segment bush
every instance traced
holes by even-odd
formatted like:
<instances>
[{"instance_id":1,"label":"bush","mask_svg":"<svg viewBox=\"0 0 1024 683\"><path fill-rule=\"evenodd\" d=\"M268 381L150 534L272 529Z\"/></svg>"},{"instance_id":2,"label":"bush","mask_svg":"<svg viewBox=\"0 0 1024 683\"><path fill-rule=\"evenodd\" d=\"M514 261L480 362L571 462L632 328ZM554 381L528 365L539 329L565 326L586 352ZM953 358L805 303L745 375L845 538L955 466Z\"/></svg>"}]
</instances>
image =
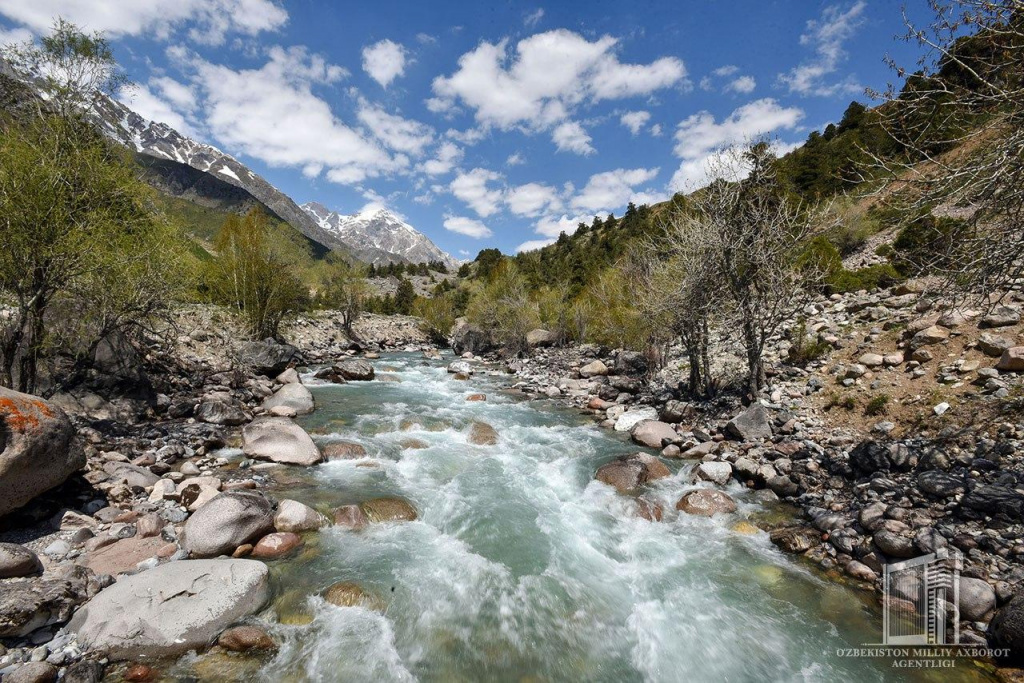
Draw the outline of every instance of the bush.
<instances>
[{"instance_id":1,"label":"bush","mask_svg":"<svg viewBox=\"0 0 1024 683\"><path fill-rule=\"evenodd\" d=\"M864 414L867 416L876 416L885 414L887 411L887 407L890 401L890 397L886 394L881 394L874 397L869 401L864 410Z\"/></svg>"},{"instance_id":2,"label":"bush","mask_svg":"<svg viewBox=\"0 0 1024 683\"><path fill-rule=\"evenodd\" d=\"M951 260L955 260L954 253L961 243L968 226L963 220L946 217L936 217L929 212L919 215L901 229L892 244L889 257L895 268L902 274L907 277L933 273L944 268Z\"/></svg>"},{"instance_id":3,"label":"bush","mask_svg":"<svg viewBox=\"0 0 1024 683\"><path fill-rule=\"evenodd\" d=\"M889 287L905 279L896 268L889 264L879 264L851 271L843 269L825 281L829 292L836 293L845 293Z\"/></svg>"},{"instance_id":4,"label":"bush","mask_svg":"<svg viewBox=\"0 0 1024 683\"><path fill-rule=\"evenodd\" d=\"M805 321L801 319L791 333L793 344L788 351L791 362L797 365L804 365L811 361L824 357L832 349L831 345L819 336L813 337L807 334Z\"/></svg>"}]
</instances>

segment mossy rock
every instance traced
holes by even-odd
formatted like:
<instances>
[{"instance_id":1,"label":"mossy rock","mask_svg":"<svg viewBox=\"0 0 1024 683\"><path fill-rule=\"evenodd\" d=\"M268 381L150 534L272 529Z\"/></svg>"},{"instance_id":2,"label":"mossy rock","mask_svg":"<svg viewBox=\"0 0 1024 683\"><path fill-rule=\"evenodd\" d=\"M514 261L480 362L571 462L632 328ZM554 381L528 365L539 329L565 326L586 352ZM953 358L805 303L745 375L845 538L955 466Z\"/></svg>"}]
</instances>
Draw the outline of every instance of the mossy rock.
<instances>
[{"instance_id":1,"label":"mossy rock","mask_svg":"<svg viewBox=\"0 0 1024 683\"><path fill-rule=\"evenodd\" d=\"M360 506L369 521L375 523L397 521L413 521L418 518L417 511L409 502L398 498L379 498L363 502Z\"/></svg>"}]
</instances>

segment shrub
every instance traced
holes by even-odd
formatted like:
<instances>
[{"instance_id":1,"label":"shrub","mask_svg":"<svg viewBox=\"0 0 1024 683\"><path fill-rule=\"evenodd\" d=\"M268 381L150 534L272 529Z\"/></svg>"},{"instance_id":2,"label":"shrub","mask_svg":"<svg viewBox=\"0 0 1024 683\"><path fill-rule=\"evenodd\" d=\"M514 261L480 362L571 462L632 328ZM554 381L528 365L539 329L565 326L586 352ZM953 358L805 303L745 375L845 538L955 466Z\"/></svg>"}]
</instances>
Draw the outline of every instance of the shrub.
<instances>
[{"instance_id":1,"label":"shrub","mask_svg":"<svg viewBox=\"0 0 1024 683\"><path fill-rule=\"evenodd\" d=\"M851 271L844 269L827 279L826 284L829 291L835 293L855 292L861 290L870 290L892 286L904 279L900 272L890 264L878 264Z\"/></svg>"},{"instance_id":2,"label":"shrub","mask_svg":"<svg viewBox=\"0 0 1024 683\"><path fill-rule=\"evenodd\" d=\"M890 397L886 394L881 394L874 397L869 401L864 410L864 414L868 416L876 416L885 414L887 411L887 407L890 401Z\"/></svg>"}]
</instances>

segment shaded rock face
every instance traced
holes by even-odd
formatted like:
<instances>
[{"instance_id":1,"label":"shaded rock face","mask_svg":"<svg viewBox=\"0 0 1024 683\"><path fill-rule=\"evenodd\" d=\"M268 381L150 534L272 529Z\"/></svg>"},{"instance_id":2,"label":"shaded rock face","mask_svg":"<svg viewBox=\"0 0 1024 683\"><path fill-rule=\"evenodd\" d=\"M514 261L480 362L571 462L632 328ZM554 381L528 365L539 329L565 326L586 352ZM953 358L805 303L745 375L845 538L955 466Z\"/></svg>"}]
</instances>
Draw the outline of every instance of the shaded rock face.
<instances>
[{"instance_id":1,"label":"shaded rock face","mask_svg":"<svg viewBox=\"0 0 1024 683\"><path fill-rule=\"evenodd\" d=\"M645 453L637 453L620 457L600 467L595 474L596 479L615 488L621 494L631 494L644 484L670 476L670 470L657 458Z\"/></svg>"},{"instance_id":2,"label":"shaded rock face","mask_svg":"<svg viewBox=\"0 0 1024 683\"><path fill-rule=\"evenodd\" d=\"M989 624L987 634L990 646L994 648L1008 648L1010 652L1009 660L1019 663L1024 662L1024 593L1018 594L997 612Z\"/></svg>"},{"instance_id":3,"label":"shaded rock face","mask_svg":"<svg viewBox=\"0 0 1024 683\"><path fill-rule=\"evenodd\" d=\"M262 403L262 407L268 411L277 407L284 407L291 408L298 415L305 415L313 412L315 407L313 395L302 383L289 383L284 385Z\"/></svg>"},{"instance_id":4,"label":"shaded rock face","mask_svg":"<svg viewBox=\"0 0 1024 683\"><path fill-rule=\"evenodd\" d=\"M634 376L646 374L649 369L649 364L646 358L642 353L630 351L621 351L616 357L613 367L615 374L630 375Z\"/></svg>"},{"instance_id":5,"label":"shaded rock face","mask_svg":"<svg viewBox=\"0 0 1024 683\"><path fill-rule=\"evenodd\" d=\"M201 403L196 411L195 416L198 420L211 424L233 426L244 424L249 419L245 412L238 407L219 401L205 401Z\"/></svg>"},{"instance_id":6,"label":"shaded rock face","mask_svg":"<svg viewBox=\"0 0 1024 683\"><path fill-rule=\"evenodd\" d=\"M0 592L0 637L16 637L25 636L42 627L67 621L77 606L86 601L98 588L95 575L85 567L72 565L55 575L44 578L16 579L5 581Z\"/></svg>"},{"instance_id":7,"label":"shaded rock face","mask_svg":"<svg viewBox=\"0 0 1024 683\"><path fill-rule=\"evenodd\" d=\"M192 555L198 557L209 557L231 553L240 545L252 542L274 530L274 510L269 500L259 493L248 491L229 491L218 495L197 510L186 522L184 531L185 537L183 546Z\"/></svg>"},{"instance_id":8,"label":"shaded rock face","mask_svg":"<svg viewBox=\"0 0 1024 683\"><path fill-rule=\"evenodd\" d=\"M1013 489L998 485L984 485L976 487L963 496L960 503L963 510L992 515L1001 515L1009 519L1018 521L1024 519L1024 496Z\"/></svg>"},{"instance_id":9,"label":"shaded rock face","mask_svg":"<svg viewBox=\"0 0 1024 683\"><path fill-rule=\"evenodd\" d=\"M375 373L374 368L369 362L362 360L346 360L337 364L335 367L336 372L344 379L350 381L369 381L374 379Z\"/></svg>"},{"instance_id":10,"label":"shaded rock face","mask_svg":"<svg viewBox=\"0 0 1024 683\"><path fill-rule=\"evenodd\" d=\"M0 388L0 516L24 505L38 495L63 483L71 474L85 466L86 460L84 452L75 441L73 426L63 411L52 404L33 396Z\"/></svg>"},{"instance_id":11,"label":"shaded rock face","mask_svg":"<svg viewBox=\"0 0 1024 683\"><path fill-rule=\"evenodd\" d=\"M190 650L207 647L224 628L261 609L269 597L269 574L266 564L251 560L227 559L223 560L185 560L169 563L132 576L125 577L102 591L75 615L68 627L86 647L106 653L113 660L175 656Z\"/></svg>"},{"instance_id":12,"label":"shaded rock face","mask_svg":"<svg viewBox=\"0 0 1024 683\"><path fill-rule=\"evenodd\" d=\"M282 344L271 338L260 341L251 342L243 346L240 352L240 359L242 363L252 368L254 372L273 378L281 374L293 361L298 362L302 360L297 348L288 344Z\"/></svg>"},{"instance_id":13,"label":"shaded rock face","mask_svg":"<svg viewBox=\"0 0 1024 683\"><path fill-rule=\"evenodd\" d=\"M452 332L451 345L456 354L468 352L479 355L493 350L497 348L491 334L475 326L462 321L456 325Z\"/></svg>"},{"instance_id":14,"label":"shaded rock face","mask_svg":"<svg viewBox=\"0 0 1024 683\"><path fill-rule=\"evenodd\" d=\"M676 508L689 514L710 517L720 513L728 513L735 512L737 508L736 503L727 494L711 489L700 489L684 494L677 503Z\"/></svg>"},{"instance_id":15,"label":"shaded rock face","mask_svg":"<svg viewBox=\"0 0 1024 683\"><path fill-rule=\"evenodd\" d=\"M772 433L767 410L759 403L755 403L728 422L726 426L726 431L731 437L743 441L753 441L770 438Z\"/></svg>"},{"instance_id":16,"label":"shaded rock face","mask_svg":"<svg viewBox=\"0 0 1024 683\"><path fill-rule=\"evenodd\" d=\"M290 419L283 417L263 417L255 420L244 427L242 432L243 444L243 451L248 457L286 464L309 466L320 462L321 455L315 444L307 433Z\"/></svg>"}]
</instances>

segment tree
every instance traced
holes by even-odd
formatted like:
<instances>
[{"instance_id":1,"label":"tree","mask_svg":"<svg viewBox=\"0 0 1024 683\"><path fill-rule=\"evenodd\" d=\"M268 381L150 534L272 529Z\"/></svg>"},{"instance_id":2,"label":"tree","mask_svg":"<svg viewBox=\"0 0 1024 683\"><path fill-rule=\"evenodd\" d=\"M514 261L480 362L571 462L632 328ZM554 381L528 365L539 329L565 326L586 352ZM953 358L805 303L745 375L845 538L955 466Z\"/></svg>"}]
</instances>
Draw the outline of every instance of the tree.
<instances>
[{"instance_id":1,"label":"tree","mask_svg":"<svg viewBox=\"0 0 1024 683\"><path fill-rule=\"evenodd\" d=\"M322 276L322 286L319 298L320 305L338 311L341 316L343 330L350 339L355 337L353 326L364 309L369 295L369 289L362 270L353 266L332 252L327 258L326 268Z\"/></svg>"},{"instance_id":2,"label":"tree","mask_svg":"<svg viewBox=\"0 0 1024 683\"><path fill-rule=\"evenodd\" d=\"M468 319L482 329L490 331L494 339L498 344L516 352L525 350L526 334L537 326L539 321L535 305L530 298L526 281L513 263L504 259L495 267L489 280L472 297L467 308L466 315Z\"/></svg>"},{"instance_id":3,"label":"tree","mask_svg":"<svg viewBox=\"0 0 1024 683\"><path fill-rule=\"evenodd\" d=\"M886 194L897 198L906 221L918 220L922 210L965 216L966 226L955 240L948 240L942 231L936 231L934 252L944 251L936 269L946 276L947 284L959 291L987 295L1024 275L1024 3L1020 0L928 0L933 18L928 26L917 26L908 21L907 41L917 43L925 50L916 70L899 89L894 85L880 95L888 102L880 108L884 130L906 150L904 155L888 158L875 155L872 167L883 172L887 180ZM890 62L901 78L910 70Z\"/></svg>"},{"instance_id":4,"label":"tree","mask_svg":"<svg viewBox=\"0 0 1024 683\"><path fill-rule=\"evenodd\" d=\"M268 226L266 214L260 208L254 208L243 217L232 215L226 219L214 243L217 257L209 266L207 279L214 301L232 307L243 318L249 333L258 338L276 337L281 322L286 316L300 307L307 293L302 285L274 254L267 240Z\"/></svg>"},{"instance_id":5,"label":"tree","mask_svg":"<svg viewBox=\"0 0 1024 683\"><path fill-rule=\"evenodd\" d=\"M411 315L416 297L415 291L412 282L405 278L401 278L396 291L394 301L396 312L403 315Z\"/></svg>"},{"instance_id":6,"label":"tree","mask_svg":"<svg viewBox=\"0 0 1024 683\"><path fill-rule=\"evenodd\" d=\"M71 24L58 21L54 34L41 40L41 47L30 44L6 52L22 76L38 78L48 97L37 102L32 116L0 120L0 232L4 236L0 257L0 292L14 302L15 314L2 331L0 381L27 393L37 391L39 361L45 357L70 356L76 365L89 357L101 339L114 330L142 324L151 316L167 308L184 273L181 247L173 226L151 209L150 190L138 179L128 153L109 144L86 120L81 107L116 80L116 66L102 37L81 35ZM65 315L52 315L59 308Z\"/></svg>"}]
</instances>

